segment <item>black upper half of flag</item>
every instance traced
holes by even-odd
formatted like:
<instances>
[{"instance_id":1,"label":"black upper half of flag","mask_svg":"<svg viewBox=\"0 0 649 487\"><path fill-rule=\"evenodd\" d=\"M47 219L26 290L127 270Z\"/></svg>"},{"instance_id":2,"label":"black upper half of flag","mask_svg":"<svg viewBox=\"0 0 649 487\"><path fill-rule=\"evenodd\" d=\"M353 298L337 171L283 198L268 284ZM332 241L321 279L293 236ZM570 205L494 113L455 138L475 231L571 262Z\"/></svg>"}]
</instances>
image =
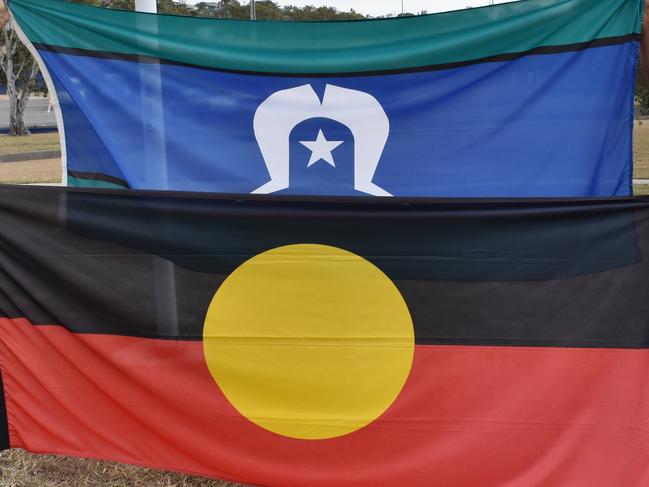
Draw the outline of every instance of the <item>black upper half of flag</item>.
<instances>
[{"instance_id":1,"label":"black upper half of flag","mask_svg":"<svg viewBox=\"0 0 649 487\"><path fill-rule=\"evenodd\" d=\"M76 190L64 188L32 188L4 186L0 188L0 316L25 318L36 325L58 325L79 333L114 334L165 339L201 340L206 311L216 291L229 274L249 258L268 250L290 244L320 244L338 247L364 257L383 271L398 287L412 315L417 343L487 345L630 348L649 348L649 261L649 198L570 200L524 200L294 199L286 197L223 196L169 193Z\"/></svg>"}]
</instances>

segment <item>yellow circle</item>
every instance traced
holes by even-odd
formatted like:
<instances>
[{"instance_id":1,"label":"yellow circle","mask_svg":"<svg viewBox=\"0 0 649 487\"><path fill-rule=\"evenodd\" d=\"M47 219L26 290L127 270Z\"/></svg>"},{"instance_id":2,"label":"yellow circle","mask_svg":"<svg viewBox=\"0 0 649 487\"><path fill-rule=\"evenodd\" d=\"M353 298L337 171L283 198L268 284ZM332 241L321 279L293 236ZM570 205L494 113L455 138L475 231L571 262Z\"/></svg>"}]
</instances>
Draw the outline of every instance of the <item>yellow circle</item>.
<instances>
[{"instance_id":1,"label":"yellow circle","mask_svg":"<svg viewBox=\"0 0 649 487\"><path fill-rule=\"evenodd\" d=\"M358 255L331 246L299 244L277 248L255 256L238 267L219 288L208 309L204 329L204 353L210 372L229 401L241 414L260 427L284 436L303 439L323 439L341 436L362 428L380 416L398 396L409 374L414 354L414 329L408 309L399 291L389 278L375 266Z\"/></svg>"}]
</instances>

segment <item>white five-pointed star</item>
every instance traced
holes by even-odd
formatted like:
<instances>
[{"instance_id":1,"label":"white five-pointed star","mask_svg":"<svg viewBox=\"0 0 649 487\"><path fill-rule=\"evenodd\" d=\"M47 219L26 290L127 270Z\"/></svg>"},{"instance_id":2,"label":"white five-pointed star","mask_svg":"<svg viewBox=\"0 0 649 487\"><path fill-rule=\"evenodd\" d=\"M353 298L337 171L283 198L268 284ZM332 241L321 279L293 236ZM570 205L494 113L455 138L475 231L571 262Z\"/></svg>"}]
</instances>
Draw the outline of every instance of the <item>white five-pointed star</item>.
<instances>
[{"instance_id":1,"label":"white five-pointed star","mask_svg":"<svg viewBox=\"0 0 649 487\"><path fill-rule=\"evenodd\" d=\"M312 153L309 161L307 167L311 166L322 159L333 167L336 167L331 152L340 145L344 141L328 141L320 129L316 141L301 141L299 142L313 152Z\"/></svg>"}]
</instances>

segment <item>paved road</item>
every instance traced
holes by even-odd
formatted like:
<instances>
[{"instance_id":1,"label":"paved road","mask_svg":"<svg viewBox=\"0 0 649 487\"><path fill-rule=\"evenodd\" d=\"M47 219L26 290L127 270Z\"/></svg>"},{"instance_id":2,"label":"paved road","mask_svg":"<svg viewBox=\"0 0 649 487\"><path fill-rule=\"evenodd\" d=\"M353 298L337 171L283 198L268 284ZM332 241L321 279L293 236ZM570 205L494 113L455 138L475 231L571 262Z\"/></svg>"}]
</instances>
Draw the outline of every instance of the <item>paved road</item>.
<instances>
[{"instance_id":1,"label":"paved road","mask_svg":"<svg viewBox=\"0 0 649 487\"><path fill-rule=\"evenodd\" d=\"M25 121L28 127L37 126L56 126L56 120L53 112L48 113L47 110L49 101L45 98L31 98L28 103L25 114ZM6 96L0 96L0 128L7 128L9 124L9 103Z\"/></svg>"}]
</instances>

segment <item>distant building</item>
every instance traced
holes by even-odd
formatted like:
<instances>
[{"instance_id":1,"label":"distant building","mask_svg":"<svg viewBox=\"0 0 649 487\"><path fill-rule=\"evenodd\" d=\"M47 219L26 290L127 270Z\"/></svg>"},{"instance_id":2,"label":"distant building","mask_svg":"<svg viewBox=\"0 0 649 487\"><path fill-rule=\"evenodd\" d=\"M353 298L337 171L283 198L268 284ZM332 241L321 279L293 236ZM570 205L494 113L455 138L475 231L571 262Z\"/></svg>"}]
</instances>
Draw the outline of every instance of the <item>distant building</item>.
<instances>
[{"instance_id":1,"label":"distant building","mask_svg":"<svg viewBox=\"0 0 649 487\"><path fill-rule=\"evenodd\" d=\"M201 2L200 6L203 11L212 12L217 12L221 10L222 8L222 2Z\"/></svg>"}]
</instances>

